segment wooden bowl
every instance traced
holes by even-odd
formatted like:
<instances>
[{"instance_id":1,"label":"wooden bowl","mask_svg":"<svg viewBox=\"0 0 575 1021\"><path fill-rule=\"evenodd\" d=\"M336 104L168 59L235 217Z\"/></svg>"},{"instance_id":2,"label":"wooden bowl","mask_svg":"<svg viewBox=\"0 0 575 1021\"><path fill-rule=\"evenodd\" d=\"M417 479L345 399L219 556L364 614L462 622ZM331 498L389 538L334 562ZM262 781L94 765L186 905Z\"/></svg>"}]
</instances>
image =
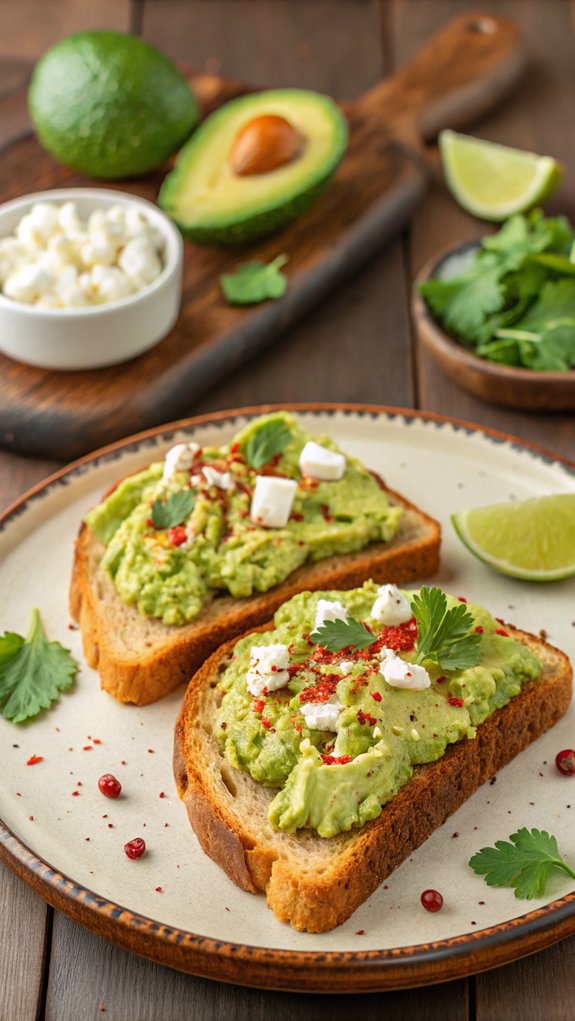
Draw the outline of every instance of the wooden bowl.
<instances>
[{"instance_id":1,"label":"wooden bowl","mask_svg":"<svg viewBox=\"0 0 575 1021\"><path fill-rule=\"evenodd\" d=\"M559 372L538 372L526 368L503 365L480 358L447 333L431 313L419 292L419 285L429 279L442 275L447 261L458 257L464 261L478 246L476 242L470 242L443 251L434 257L423 267L415 281L412 297L412 313L419 340L448 376L465 389L487 402L530 411L557 412L575 409L575 371Z\"/></svg>"}]
</instances>

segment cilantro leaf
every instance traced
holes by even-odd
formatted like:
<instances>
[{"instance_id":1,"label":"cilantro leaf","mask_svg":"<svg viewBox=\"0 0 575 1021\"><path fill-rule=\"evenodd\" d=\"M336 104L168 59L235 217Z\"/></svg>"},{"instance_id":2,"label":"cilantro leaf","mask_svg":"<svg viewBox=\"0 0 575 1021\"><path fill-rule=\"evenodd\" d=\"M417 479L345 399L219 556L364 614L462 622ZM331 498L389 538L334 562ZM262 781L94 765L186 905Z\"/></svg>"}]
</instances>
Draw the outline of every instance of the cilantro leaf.
<instances>
[{"instance_id":1,"label":"cilantro leaf","mask_svg":"<svg viewBox=\"0 0 575 1021\"><path fill-rule=\"evenodd\" d=\"M281 417L270 420L250 434L244 448L244 453L249 465L257 471L272 460L275 456L283 451L290 441L292 434Z\"/></svg>"},{"instance_id":2,"label":"cilantro leaf","mask_svg":"<svg viewBox=\"0 0 575 1021\"><path fill-rule=\"evenodd\" d=\"M517 898L531 899L543 895L550 872L554 868L559 868L575 880L575 873L563 860L560 855L556 839L545 831L523 828L509 837L509 841L497 841L494 847L484 847L470 859L469 865L479 875L483 875L489 886L513 886Z\"/></svg>"},{"instance_id":3,"label":"cilantro leaf","mask_svg":"<svg viewBox=\"0 0 575 1021\"><path fill-rule=\"evenodd\" d=\"M232 305L243 305L259 303L269 299L281 298L287 289L288 281L281 269L288 261L288 256L283 254L276 257L271 263L267 264L257 261L247 263L241 266L232 274L224 274L219 277L226 301Z\"/></svg>"},{"instance_id":4,"label":"cilantro leaf","mask_svg":"<svg viewBox=\"0 0 575 1021\"><path fill-rule=\"evenodd\" d=\"M59 696L60 692L70 688L79 667L69 652L58 641L49 641L44 632L38 610L34 609L31 615L30 628L25 639L10 631L0 637L0 711L5 718L15 723L21 723L38 715L41 710L50 706Z\"/></svg>"},{"instance_id":5,"label":"cilantro leaf","mask_svg":"<svg viewBox=\"0 0 575 1021\"><path fill-rule=\"evenodd\" d=\"M480 274L474 273L462 274L457 280L430 280L421 285L421 291L433 311L441 316L447 328L460 336L472 340L487 315L503 308L505 297L501 282L499 269L495 268Z\"/></svg>"},{"instance_id":6,"label":"cilantro leaf","mask_svg":"<svg viewBox=\"0 0 575 1021\"><path fill-rule=\"evenodd\" d=\"M498 340L516 344L520 358L520 364L539 371L567 371L575 364L575 280L570 277L555 281L548 281L543 287L538 299L525 314L510 327L497 329L495 336Z\"/></svg>"},{"instance_id":7,"label":"cilantro leaf","mask_svg":"<svg viewBox=\"0 0 575 1021\"><path fill-rule=\"evenodd\" d=\"M449 274L454 265L446 264L446 275L423 282L420 291L432 312L455 338L475 349L479 356L499 363L522 366L539 371L565 371L575 365L575 342L571 320L575 318L575 264L571 257L575 233L565 217L545 218L539 209L526 216L519 214L510 218L497 233L482 240L471 261L466 263L462 271Z\"/></svg>"},{"instance_id":8,"label":"cilantro leaf","mask_svg":"<svg viewBox=\"0 0 575 1021\"><path fill-rule=\"evenodd\" d=\"M467 669L477 664L480 658L479 646L480 634L470 630L475 622L463 602L448 610L446 596L440 588L423 586L418 594L413 597L411 604L418 628L417 652L416 663L421 664L426 660L436 663L440 669L448 671Z\"/></svg>"},{"instance_id":9,"label":"cilantro leaf","mask_svg":"<svg viewBox=\"0 0 575 1021\"><path fill-rule=\"evenodd\" d=\"M311 633L310 638L314 643L322 646L329 651L336 652L348 647L359 649L365 648L370 645L376 640L376 636L362 623L353 618L345 620L325 621Z\"/></svg>"},{"instance_id":10,"label":"cilantro leaf","mask_svg":"<svg viewBox=\"0 0 575 1021\"><path fill-rule=\"evenodd\" d=\"M165 502L157 498L152 505L151 512L151 520L154 526L159 529L165 529L176 526L184 522L189 516L194 506L195 500L194 494L190 488L171 494Z\"/></svg>"},{"instance_id":11,"label":"cilantro leaf","mask_svg":"<svg viewBox=\"0 0 575 1021\"><path fill-rule=\"evenodd\" d=\"M18 654L24 642L24 638L13 632L6 632L0 638L0 671Z\"/></svg>"}]
</instances>

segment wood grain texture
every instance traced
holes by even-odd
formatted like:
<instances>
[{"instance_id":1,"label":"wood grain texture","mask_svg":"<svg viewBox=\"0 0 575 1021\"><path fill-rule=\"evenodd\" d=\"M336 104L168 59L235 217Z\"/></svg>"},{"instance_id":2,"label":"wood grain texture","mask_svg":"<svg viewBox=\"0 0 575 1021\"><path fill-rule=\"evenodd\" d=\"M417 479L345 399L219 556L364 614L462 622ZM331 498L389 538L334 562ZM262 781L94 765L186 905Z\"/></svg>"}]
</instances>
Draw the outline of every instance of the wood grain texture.
<instances>
[{"instance_id":1,"label":"wood grain texture","mask_svg":"<svg viewBox=\"0 0 575 1021\"><path fill-rule=\"evenodd\" d=\"M74 32L104 27L121 31L129 31L132 19L133 0L92 0L88 3L81 0L2 0L0 7L3 29L0 39L0 56L36 59L46 49L64 36Z\"/></svg>"},{"instance_id":2,"label":"wood grain texture","mask_svg":"<svg viewBox=\"0 0 575 1021\"><path fill-rule=\"evenodd\" d=\"M552 1021L572 1021L575 1016L574 993L575 938L570 938L538 954L476 978L476 1021Z\"/></svg>"},{"instance_id":3,"label":"wood grain texture","mask_svg":"<svg viewBox=\"0 0 575 1021\"><path fill-rule=\"evenodd\" d=\"M41 993L43 978L45 939L48 915L51 909L26 886L17 879L4 865L0 865L0 1021L35 1021L41 1001Z\"/></svg>"},{"instance_id":4,"label":"wood grain texture","mask_svg":"<svg viewBox=\"0 0 575 1021\"><path fill-rule=\"evenodd\" d=\"M234 370L333 292L405 224L422 195L427 178L420 161L405 150L405 141L416 139L419 124L424 136L441 125L458 124L497 100L515 78L520 64L516 31L512 23L492 20L490 34L475 31L476 22L465 17L447 25L424 46L413 64L345 106L350 132L349 148L337 173L324 194L305 215L273 237L242 248L241 254L186 245L182 312L175 328L161 343L142 356L122 365L88 372L55 373L0 358L0 443L17 451L72 458L119 437L184 414L211 382ZM218 276L249 257L269 262L280 250L289 253L289 290L282 299L249 309L230 307L224 302ZM31 136L5 150L0 161L0 188L5 199L33 190L89 184L89 180L55 164ZM234 86L205 75L191 78L201 100L207 94L210 108L236 92ZM159 172L120 187L154 200L163 174ZM277 14L280 5L272 5L273 20L260 16L265 38L286 39L279 29ZM238 4L233 4L227 21L238 26ZM284 6L285 25L298 26ZM340 0L333 12L343 11Z\"/></svg>"}]
</instances>

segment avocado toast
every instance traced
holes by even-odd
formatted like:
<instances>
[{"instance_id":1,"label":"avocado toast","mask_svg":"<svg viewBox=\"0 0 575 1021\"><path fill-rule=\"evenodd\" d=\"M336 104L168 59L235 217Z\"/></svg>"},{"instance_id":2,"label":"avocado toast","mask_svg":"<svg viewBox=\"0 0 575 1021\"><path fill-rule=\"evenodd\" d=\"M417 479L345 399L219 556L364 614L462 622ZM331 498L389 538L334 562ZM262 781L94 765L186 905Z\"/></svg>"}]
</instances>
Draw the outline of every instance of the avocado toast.
<instances>
[{"instance_id":1,"label":"avocado toast","mask_svg":"<svg viewBox=\"0 0 575 1021\"><path fill-rule=\"evenodd\" d=\"M388 488L359 462L342 454L327 437L309 438L291 415L281 412L255 419L225 447L201 450L196 444L178 444L160 461L120 482L87 517L77 540L71 591L71 613L80 622L87 662L99 670L103 687L120 700L144 704L157 700L188 677L219 644L267 620L281 603L301 589L357 585L367 575L406 582L432 574L438 567L440 525Z\"/></svg>"},{"instance_id":2,"label":"avocado toast","mask_svg":"<svg viewBox=\"0 0 575 1021\"><path fill-rule=\"evenodd\" d=\"M571 697L572 671L566 656L542 640L492 618L487 611L429 588L409 594L369 581L357 590L301 593L279 609L272 623L220 648L192 678L176 725L174 763L177 786L200 844L238 886L250 892L264 892L275 915L299 930L322 932L343 923L377 886L486 780L564 715ZM440 625L450 619L453 642L442 653L432 646L426 613L430 606ZM390 616L395 600L403 607L403 614Z\"/></svg>"}]
</instances>

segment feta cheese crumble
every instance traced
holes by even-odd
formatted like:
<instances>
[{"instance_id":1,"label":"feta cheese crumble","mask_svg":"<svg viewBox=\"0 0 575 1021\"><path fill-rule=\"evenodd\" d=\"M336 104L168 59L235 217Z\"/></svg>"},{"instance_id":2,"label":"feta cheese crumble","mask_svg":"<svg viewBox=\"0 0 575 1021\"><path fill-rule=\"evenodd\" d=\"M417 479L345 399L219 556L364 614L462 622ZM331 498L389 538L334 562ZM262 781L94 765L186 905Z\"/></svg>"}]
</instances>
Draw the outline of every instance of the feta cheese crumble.
<instances>
[{"instance_id":1,"label":"feta cheese crumble","mask_svg":"<svg viewBox=\"0 0 575 1021\"><path fill-rule=\"evenodd\" d=\"M300 706L300 710L305 720L307 726L311 729L323 731L336 731L337 722L342 706L337 700L328 700L327 702L317 703L304 703Z\"/></svg>"},{"instance_id":2,"label":"feta cheese crumble","mask_svg":"<svg viewBox=\"0 0 575 1021\"><path fill-rule=\"evenodd\" d=\"M413 611L408 601L394 584L387 584L378 588L378 595L372 607L371 615L378 623L392 627L408 621L413 617Z\"/></svg>"},{"instance_id":3,"label":"feta cheese crumble","mask_svg":"<svg viewBox=\"0 0 575 1021\"><path fill-rule=\"evenodd\" d=\"M346 676L350 673L353 668L354 664L354 660L341 660L339 663L339 667L343 675Z\"/></svg>"},{"instance_id":4,"label":"feta cheese crumble","mask_svg":"<svg viewBox=\"0 0 575 1021\"><path fill-rule=\"evenodd\" d=\"M430 686L431 682L429 675L425 669L419 665L407 662L400 657L392 650L385 648L381 651L381 659L380 672L388 684L393 687L415 690L421 690Z\"/></svg>"},{"instance_id":5,"label":"feta cheese crumble","mask_svg":"<svg viewBox=\"0 0 575 1021\"><path fill-rule=\"evenodd\" d=\"M185 471L190 470L201 449L199 445L193 441L189 443L180 443L169 449L166 455L163 473L163 479L166 480L170 478L178 471Z\"/></svg>"},{"instance_id":6,"label":"feta cheese crumble","mask_svg":"<svg viewBox=\"0 0 575 1021\"><path fill-rule=\"evenodd\" d=\"M347 609L338 601L334 601L319 599L317 604L315 622L315 627L318 627L327 621L332 621L341 620L346 621L348 617Z\"/></svg>"},{"instance_id":7,"label":"feta cheese crumble","mask_svg":"<svg viewBox=\"0 0 575 1021\"><path fill-rule=\"evenodd\" d=\"M202 467L202 473L207 483L225 491L230 490L233 484L233 481L229 472L221 472L210 465Z\"/></svg>"},{"instance_id":8,"label":"feta cheese crumble","mask_svg":"<svg viewBox=\"0 0 575 1021\"><path fill-rule=\"evenodd\" d=\"M106 304L120 300L145 288L159 276L163 267L163 239L160 232L138 211L121 205L95 210L85 221L81 218L75 202L60 204L40 202L34 204L18 223L13 235L0 239L0 288L6 297L18 302L41 307L61 309Z\"/></svg>"},{"instance_id":9,"label":"feta cheese crumble","mask_svg":"<svg viewBox=\"0 0 575 1021\"><path fill-rule=\"evenodd\" d=\"M285 478L272 476L257 476L251 504L250 517L255 522L266 527L280 528L285 527L289 519L297 489L297 481Z\"/></svg>"},{"instance_id":10,"label":"feta cheese crumble","mask_svg":"<svg viewBox=\"0 0 575 1021\"><path fill-rule=\"evenodd\" d=\"M299 460L299 466L302 474L323 481L338 481L343 477L346 467L346 460L345 456L313 441L308 441L302 449Z\"/></svg>"},{"instance_id":11,"label":"feta cheese crumble","mask_svg":"<svg viewBox=\"0 0 575 1021\"><path fill-rule=\"evenodd\" d=\"M250 663L246 678L248 691L255 696L260 696L264 690L273 691L285 686L289 681L289 658L287 646L283 644L270 644L262 646L253 646L250 651Z\"/></svg>"}]
</instances>

